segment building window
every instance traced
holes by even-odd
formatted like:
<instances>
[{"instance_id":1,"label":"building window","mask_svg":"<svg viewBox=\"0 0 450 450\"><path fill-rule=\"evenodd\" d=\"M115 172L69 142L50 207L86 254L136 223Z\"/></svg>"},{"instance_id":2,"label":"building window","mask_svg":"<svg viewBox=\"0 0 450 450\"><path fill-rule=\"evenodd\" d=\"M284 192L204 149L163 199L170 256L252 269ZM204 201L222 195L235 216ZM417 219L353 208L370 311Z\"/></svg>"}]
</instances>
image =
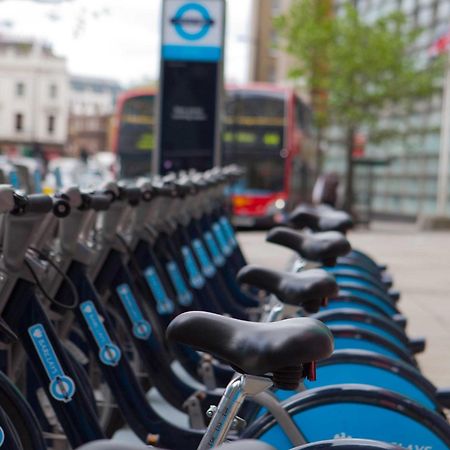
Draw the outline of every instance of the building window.
<instances>
[{"instance_id":1,"label":"building window","mask_svg":"<svg viewBox=\"0 0 450 450\"><path fill-rule=\"evenodd\" d=\"M18 133L19 132L23 131L23 114L19 113L18 112L15 116L15 129Z\"/></svg>"},{"instance_id":2,"label":"building window","mask_svg":"<svg viewBox=\"0 0 450 450\"><path fill-rule=\"evenodd\" d=\"M51 84L49 88L49 94L50 98L54 98L53 99L57 97L57 85L55 84Z\"/></svg>"},{"instance_id":3,"label":"building window","mask_svg":"<svg viewBox=\"0 0 450 450\"><path fill-rule=\"evenodd\" d=\"M53 134L55 130L55 117L54 115L50 115L49 117L48 115L48 119L47 128L48 134Z\"/></svg>"},{"instance_id":4,"label":"building window","mask_svg":"<svg viewBox=\"0 0 450 450\"><path fill-rule=\"evenodd\" d=\"M20 96L24 96L25 92L25 84L22 82L18 82L16 85L16 95L22 97Z\"/></svg>"}]
</instances>

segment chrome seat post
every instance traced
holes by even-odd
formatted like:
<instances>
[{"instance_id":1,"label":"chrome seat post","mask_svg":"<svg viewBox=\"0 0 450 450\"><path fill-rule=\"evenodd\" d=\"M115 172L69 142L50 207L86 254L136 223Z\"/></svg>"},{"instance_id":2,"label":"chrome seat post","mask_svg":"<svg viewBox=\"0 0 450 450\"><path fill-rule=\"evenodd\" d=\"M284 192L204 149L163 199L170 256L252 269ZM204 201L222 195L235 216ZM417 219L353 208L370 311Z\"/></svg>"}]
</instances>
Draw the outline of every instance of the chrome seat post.
<instances>
[{"instance_id":1,"label":"chrome seat post","mask_svg":"<svg viewBox=\"0 0 450 450\"><path fill-rule=\"evenodd\" d=\"M223 395L197 450L206 450L221 445L225 440L240 407L247 396L254 396L264 391L272 386L272 381L268 378L249 375L242 375L237 378L233 379L228 385Z\"/></svg>"}]
</instances>

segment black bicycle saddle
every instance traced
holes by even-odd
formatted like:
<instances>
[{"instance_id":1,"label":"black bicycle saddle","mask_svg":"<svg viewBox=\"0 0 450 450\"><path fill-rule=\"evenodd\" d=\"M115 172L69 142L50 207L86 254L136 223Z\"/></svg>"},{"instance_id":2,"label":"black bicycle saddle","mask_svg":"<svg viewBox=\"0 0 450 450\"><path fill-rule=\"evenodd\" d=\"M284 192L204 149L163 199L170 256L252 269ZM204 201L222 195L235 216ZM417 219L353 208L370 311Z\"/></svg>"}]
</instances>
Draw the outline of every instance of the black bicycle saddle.
<instances>
[{"instance_id":1,"label":"black bicycle saddle","mask_svg":"<svg viewBox=\"0 0 450 450\"><path fill-rule=\"evenodd\" d=\"M301 306L310 313L317 312L324 300L337 294L338 292L338 286L333 276L322 269L312 269L297 273L293 273L269 269L254 265L247 265L240 270L237 275L237 280L241 283L248 284L267 291L276 295L279 300L284 303L295 306Z\"/></svg>"},{"instance_id":2,"label":"black bicycle saddle","mask_svg":"<svg viewBox=\"0 0 450 450\"><path fill-rule=\"evenodd\" d=\"M320 262L326 265L335 265L338 257L344 256L350 252L351 248L350 243L343 234L335 231L319 232L314 234L310 233L301 233L292 229L284 227L275 227L267 234L266 241L281 245L289 248L295 251L302 257L310 261Z\"/></svg>"},{"instance_id":3,"label":"black bicycle saddle","mask_svg":"<svg viewBox=\"0 0 450 450\"><path fill-rule=\"evenodd\" d=\"M353 221L350 215L343 211L335 210L329 207L321 206L301 205L291 212L288 218L288 222L296 228L309 228L314 231L337 231L345 233L353 227Z\"/></svg>"},{"instance_id":4,"label":"black bicycle saddle","mask_svg":"<svg viewBox=\"0 0 450 450\"><path fill-rule=\"evenodd\" d=\"M96 441L83 445L76 450L144 450L150 448L143 444L126 444L126 443L108 440L99 440L101 441ZM227 450L275 450L273 447L263 442L254 440L240 440L232 443L228 443L224 446L217 447Z\"/></svg>"},{"instance_id":5,"label":"black bicycle saddle","mask_svg":"<svg viewBox=\"0 0 450 450\"><path fill-rule=\"evenodd\" d=\"M295 318L269 323L261 323L249 322L205 312L192 311L184 313L176 317L169 325L166 332L168 340L178 342L207 353L227 362L240 373L261 376L271 373L275 385L283 389L296 389L301 378L314 366L315 361L328 357L333 350L333 338L331 332L323 323L311 318Z\"/></svg>"}]
</instances>

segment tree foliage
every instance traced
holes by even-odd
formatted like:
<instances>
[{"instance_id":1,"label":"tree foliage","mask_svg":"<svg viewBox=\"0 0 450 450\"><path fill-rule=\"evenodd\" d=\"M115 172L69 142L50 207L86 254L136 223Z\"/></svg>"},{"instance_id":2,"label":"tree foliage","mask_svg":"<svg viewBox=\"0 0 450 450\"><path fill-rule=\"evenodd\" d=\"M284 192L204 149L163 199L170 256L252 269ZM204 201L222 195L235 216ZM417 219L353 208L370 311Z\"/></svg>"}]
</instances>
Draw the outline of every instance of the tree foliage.
<instances>
[{"instance_id":1,"label":"tree foliage","mask_svg":"<svg viewBox=\"0 0 450 450\"><path fill-rule=\"evenodd\" d=\"M291 77L304 79L312 95L321 95L327 100L318 103L321 123L327 124L333 117L333 122L345 126L374 125L380 116L380 110L390 105L407 107L420 98L428 97L436 88L442 73L442 62L438 59L427 61L419 60L413 46L421 33L420 29L412 27L403 13L395 12L370 22L363 19L351 2L347 2L337 15L330 8L328 0L295 0L286 14L276 19L276 27L280 32L285 50L293 56L295 66L290 72Z\"/></svg>"},{"instance_id":2,"label":"tree foliage","mask_svg":"<svg viewBox=\"0 0 450 450\"><path fill-rule=\"evenodd\" d=\"M403 13L395 12L370 21L363 18L351 2L346 2L338 12L334 11L330 0L293 0L289 10L274 21L281 38L281 46L293 57L294 65L290 75L294 79L301 78L310 91L315 112L317 125L323 128L332 123L345 128L347 137L348 164L351 164L352 139L356 131L362 127L379 139L395 134L395 129L388 132L376 129L381 113L389 109L407 109L421 98L425 98L438 88L443 71L442 60L420 57L414 47L421 33L421 29L413 28ZM347 176L352 176L351 171L348 167Z\"/></svg>"}]
</instances>

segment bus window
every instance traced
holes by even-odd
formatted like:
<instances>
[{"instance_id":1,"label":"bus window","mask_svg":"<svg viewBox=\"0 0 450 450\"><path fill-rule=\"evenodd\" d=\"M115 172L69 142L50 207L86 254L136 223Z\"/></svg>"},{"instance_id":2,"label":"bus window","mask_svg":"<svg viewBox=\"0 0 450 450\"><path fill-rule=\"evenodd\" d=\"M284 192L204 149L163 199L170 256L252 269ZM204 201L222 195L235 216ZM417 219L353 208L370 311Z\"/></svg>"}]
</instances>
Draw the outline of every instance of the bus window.
<instances>
[{"instance_id":1,"label":"bus window","mask_svg":"<svg viewBox=\"0 0 450 450\"><path fill-rule=\"evenodd\" d=\"M227 93L225 105L225 118L223 126L223 160L225 164L232 163L238 164L246 169L246 174L235 187L235 191L265 194L283 191L284 187L284 162L285 104L284 96L248 91L232 91Z\"/></svg>"},{"instance_id":2,"label":"bus window","mask_svg":"<svg viewBox=\"0 0 450 450\"><path fill-rule=\"evenodd\" d=\"M154 135L154 95L141 95L143 96L131 97L124 101L121 113L119 117L119 124L117 146L117 151L121 165L121 175L125 177L131 177L149 174L151 169L151 153L155 146Z\"/></svg>"}]
</instances>

